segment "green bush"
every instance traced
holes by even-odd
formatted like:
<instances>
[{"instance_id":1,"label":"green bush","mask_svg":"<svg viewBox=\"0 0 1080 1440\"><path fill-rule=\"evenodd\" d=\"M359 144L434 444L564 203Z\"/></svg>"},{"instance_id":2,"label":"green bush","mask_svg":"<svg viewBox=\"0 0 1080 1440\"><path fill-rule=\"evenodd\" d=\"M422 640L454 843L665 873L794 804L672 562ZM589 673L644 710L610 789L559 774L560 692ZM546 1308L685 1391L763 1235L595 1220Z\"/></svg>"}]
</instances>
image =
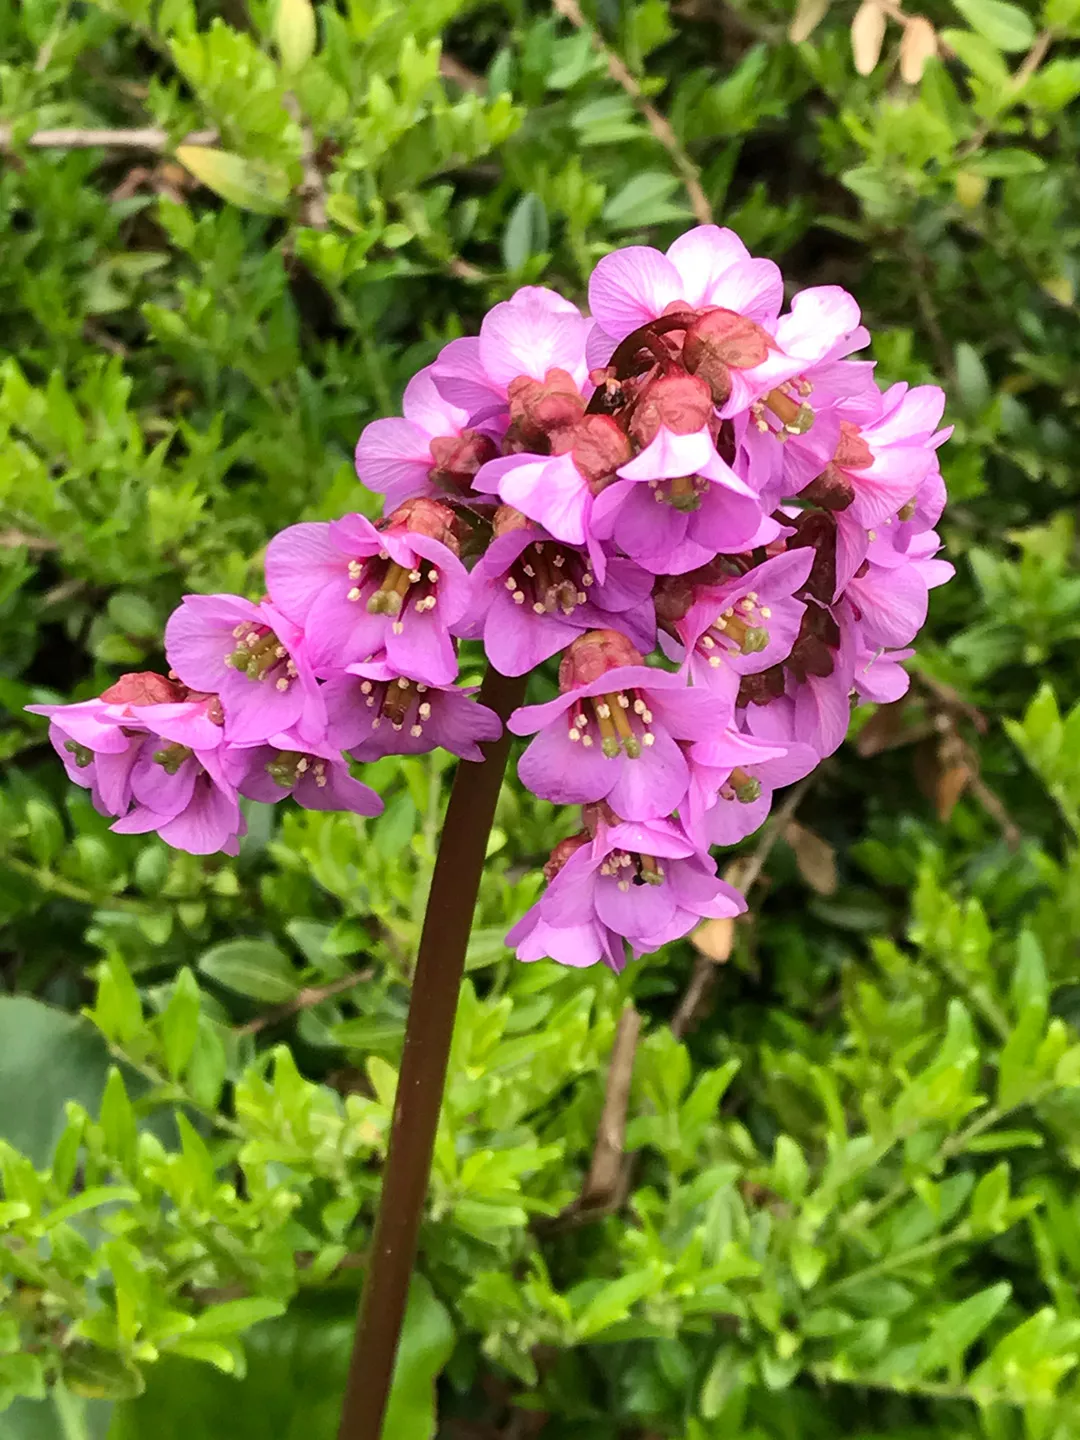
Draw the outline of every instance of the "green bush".
<instances>
[{"instance_id":1,"label":"green bush","mask_svg":"<svg viewBox=\"0 0 1080 1440\"><path fill-rule=\"evenodd\" d=\"M26 703L94 695L121 670L161 665L161 625L186 589L259 591L261 547L280 526L362 505L350 454L362 424L395 408L406 377L516 286L542 279L578 299L595 259L617 244L669 238L709 210L800 284L844 283L863 303L881 378L945 383L956 433L942 455L951 501L943 532L959 578L935 598L907 700L855 718L852 740L801 796L798 813L745 844L764 866L747 922L705 937L720 965L683 942L618 977L515 964L501 944L506 925L531 902L561 819L510 781L503 789L469 962L388 1438L543 1436L543 1440L834 1440L847 1436L1070 1440L1080 1431L1080 988L1080 589L1074 521L1080 436L1080 73L1078 1L930 0L925 15L817 0L604 0L584 18L573 1L359 0L199 5L190 0L32 1L0 11L0 309L7 357L0 366L0 919L4 927L0 1038L0 1428L11 1438L332 1437L385 1145L414 951L446 793L446 758L389 759L372 768L388 807L380 819L253 808L239 858L177 855L154 838L116 836L65 779ZM617 1035L624 1056L640 1015L624 1146L603 1189L587 1188Z\"/></svg>"}]
</instances>

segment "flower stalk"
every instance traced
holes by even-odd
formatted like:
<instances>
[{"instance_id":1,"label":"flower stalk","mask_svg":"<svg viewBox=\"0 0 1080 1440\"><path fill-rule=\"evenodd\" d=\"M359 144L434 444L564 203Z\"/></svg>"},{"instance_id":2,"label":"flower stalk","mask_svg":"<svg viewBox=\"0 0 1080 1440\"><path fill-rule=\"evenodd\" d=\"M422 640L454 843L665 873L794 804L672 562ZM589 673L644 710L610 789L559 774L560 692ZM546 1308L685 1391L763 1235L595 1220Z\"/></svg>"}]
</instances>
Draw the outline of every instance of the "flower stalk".
<instances>
[{"instance_id":1,"label":"flower stalk","mask_svg":"<svg viewBox=\"0 0 1080 1440\"><path fill-rule=\"evenodd\" d=\"M506 678L489 667L479 697L504 723L501 736L486 745L482 763L461 762L455 775L434 870L417 958L380 1204L365 1279L339 1431L339 1440L379 1440L382 1432L426 1195L465 958L487 845L511 738L505 721L524 696L525 677Z\"/></svg>"}]
</instances>

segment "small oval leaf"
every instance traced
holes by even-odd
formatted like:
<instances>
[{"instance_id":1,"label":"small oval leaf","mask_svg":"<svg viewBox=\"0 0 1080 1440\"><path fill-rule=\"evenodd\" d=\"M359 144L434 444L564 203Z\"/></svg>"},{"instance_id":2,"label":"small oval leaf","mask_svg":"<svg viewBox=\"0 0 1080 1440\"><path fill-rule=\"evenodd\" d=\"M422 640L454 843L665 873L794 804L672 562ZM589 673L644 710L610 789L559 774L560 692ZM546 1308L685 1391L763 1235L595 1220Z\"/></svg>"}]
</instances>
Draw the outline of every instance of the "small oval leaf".
<instances>
[{"instance_id":1,"label":"small oval leaf","mask_svg":"<svg viewBox=\"0 0 1080 1440\"><path fill-rule=\"evenodd\" d=\"M900 46L900 75L905 84L917 85L922 77L926 65L937 53L937 37L933 26L924 16L913 16L905 27Z\"/></svg>"},{"instance_id":2,"label":"small oval leaf","mask_svg":"<svg viewBox=\"0 0 1080 1440\"><path fill-rule=\"evenodd\" d=\"M289 181L284 169L222 150L184 144L177 149L176 158L198 181L230 203L255 213L276 214L282 211L289 193Z\"/></svg>"},{"instance_id":3,"label":"small oval leaf","mask_svg":"<svg viewBox=\"0 0 1080 1440\"><path fill-rule=\"evenodd\" d=\"M875 0L863 0L852 22L851 29L851 42L856 71L861 75L869 75L875 67L880 56L886 29L886 15Z\"/></svg>"},{"instance_id":4,"label":"small oval leaf","mask_svg":"<svg viewBox=\"0 0 1080 1440\"><path fill-rule=\"evenodd\" d=\"M280 57L282 68L289 74L294 74L303 68L312 57L315 51L317 37L315 12L311 0L280 0L274 25L273 38Z\"/></svg>"}]
</instances>

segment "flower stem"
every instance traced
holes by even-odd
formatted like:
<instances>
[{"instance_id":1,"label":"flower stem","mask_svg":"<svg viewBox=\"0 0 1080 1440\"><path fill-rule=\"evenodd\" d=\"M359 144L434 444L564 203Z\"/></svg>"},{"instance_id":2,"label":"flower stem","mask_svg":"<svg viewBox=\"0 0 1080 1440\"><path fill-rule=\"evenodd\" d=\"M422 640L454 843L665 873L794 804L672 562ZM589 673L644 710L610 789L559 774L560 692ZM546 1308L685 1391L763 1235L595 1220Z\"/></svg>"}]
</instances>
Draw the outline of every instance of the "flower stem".
<instances>
[{"instance_id":1,"label":"flower stem","mask_svg":"<svg viewBox=\"0 0 1080 1440\"><path fill-rule=\"evenodd\" d=\"M489 836L511 739L506 730L499 739L486 746L482 764L460 762L455 776L433 874L415 970L382 1192L370 1253L338 1435L339 1440L380 1440L427 1189L464 963ZM478 699L495 711L503 722L523 698L525 678L506 678L489 667Z\"/></svg>"}]
</instances>

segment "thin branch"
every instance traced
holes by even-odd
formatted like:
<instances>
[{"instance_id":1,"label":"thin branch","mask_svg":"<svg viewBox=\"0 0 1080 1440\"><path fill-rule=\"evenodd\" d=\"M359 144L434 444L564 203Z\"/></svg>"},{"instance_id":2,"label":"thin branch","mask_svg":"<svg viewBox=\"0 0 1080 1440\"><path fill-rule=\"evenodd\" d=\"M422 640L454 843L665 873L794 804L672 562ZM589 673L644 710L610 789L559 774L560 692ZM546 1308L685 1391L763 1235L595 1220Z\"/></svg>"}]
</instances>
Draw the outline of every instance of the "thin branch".
<instances>
[{"instance_id":1,"label":"thin branch","mask_svg":"<svg viewBox=\"0 0 1080 1440\"><path fill-rule=\"evenodd\" d=\"M59 542L49 538L34 536L17 529L11 529L4 531L0 531L0 548L8 549L25 548L31 551L40 552L51 551L59 548Z\"/></svg>"},{"instance_id":2,"label":"thin branch","mask_svg":"<svg viewBox=\"0 0 1080 1440\"><path fill-rule=\"evenodd\" d=\"M241 1025L233 1027L233 1033L237 1035L256 1034L266 1028L344 992L372 978L375 972L370 967L361 971L356 971L323 986L303 988L289 1001Z\"/></svg>"},{"instance_id":3,"label":"thin branch","mask_svg":"<svg viewBox=\"0 0 1080 1440\"><path fill-rule=\"evenodd\" d=\"M1011 78L996 112L982 122L972 136L957 149L956 158L962 161L977 152L993 131L1002 112L1011 105L1019 93L1036 72L1055 37L1053 30L1047 29L1039 33L1021 64Z\"/></svg>"},{"instance_id":4,"label":"thin branch","mask_svg":"<svg viewBox=\"0 0 1080 1440\"><path fill-rule=\"evenodd\" d=\"M283 104L300 128L302 144L301 155L302 179L296 193L301 203L299 219L308 228L325 229L328 223L325 181L317 160L315 137L311 126L305 119L295 96L287 93Z\"/></svg>"},{"instance_id":5,"label":"thin branch","mask_svg":"<svg viewBox=\"0 0 1080 1440\"><path fill-rule=\"evenodd\" d=\"M821 773L819 769L814 776L808 776L790 789L783 803L764 826L756 850L745 860L738 860L730 867L727 878L746 895L759 878L773 847L782 836L813 780ZM680 1040L686 1035L702 1010L715 981L717 966L715 960L700 952L696 957L689 981L670 1023L671 1032Z\"/></svg>"},{"instance_id":6,"label":"thin branch","mask_svg":"<svg viewBox=\"0 0 1080 1440\"><path fill-rule=\"evenodd\" d=\"M577 0L551 0L556 11L578 29L590 33L593 49L605 61L610 76L624 91L645 120L654 136L668 153L680 175L694 214L699 224L710 224L713 220L712 209L701 184L699 170L687 152L670 123L645 96L637 80L621 58L608 47L600 35L587 21Z\"/></svg>"},{"instance_id":7,"label":"thin branch","mask_svg":"<svg viewBox=\"0 0 1080 1440\"><path fill-rule=\"evenodd\" d=\"M31 133L21 144L34 149L76 149L103 148L145 150L160 153L174 149L169 132L157 127L119 129L89 129L71 127L67 128L45 129ZM218 143L219 135L215 129L191 132L178 143L190 146L212 146ZM0 150L12 150L13 146L13 126L0 124Z\"/></svg>"},{"instance_id":8,"label":"thin branch","mask_svg":"<svg viewBox=\"0 0 1080 1440\"><path fill-rule=\"evenodd\" d=\"M555 1233L589 1223L620 1208L626 1196L632 1171L624 1152L626 1126L634 1063L643 1019L630 1001L619 1018L610 1058L604 1098L591 1165L580 1194L554 1218L538 1218L533 1227L539 1235Z\"/></svg>"}]
</instances>

